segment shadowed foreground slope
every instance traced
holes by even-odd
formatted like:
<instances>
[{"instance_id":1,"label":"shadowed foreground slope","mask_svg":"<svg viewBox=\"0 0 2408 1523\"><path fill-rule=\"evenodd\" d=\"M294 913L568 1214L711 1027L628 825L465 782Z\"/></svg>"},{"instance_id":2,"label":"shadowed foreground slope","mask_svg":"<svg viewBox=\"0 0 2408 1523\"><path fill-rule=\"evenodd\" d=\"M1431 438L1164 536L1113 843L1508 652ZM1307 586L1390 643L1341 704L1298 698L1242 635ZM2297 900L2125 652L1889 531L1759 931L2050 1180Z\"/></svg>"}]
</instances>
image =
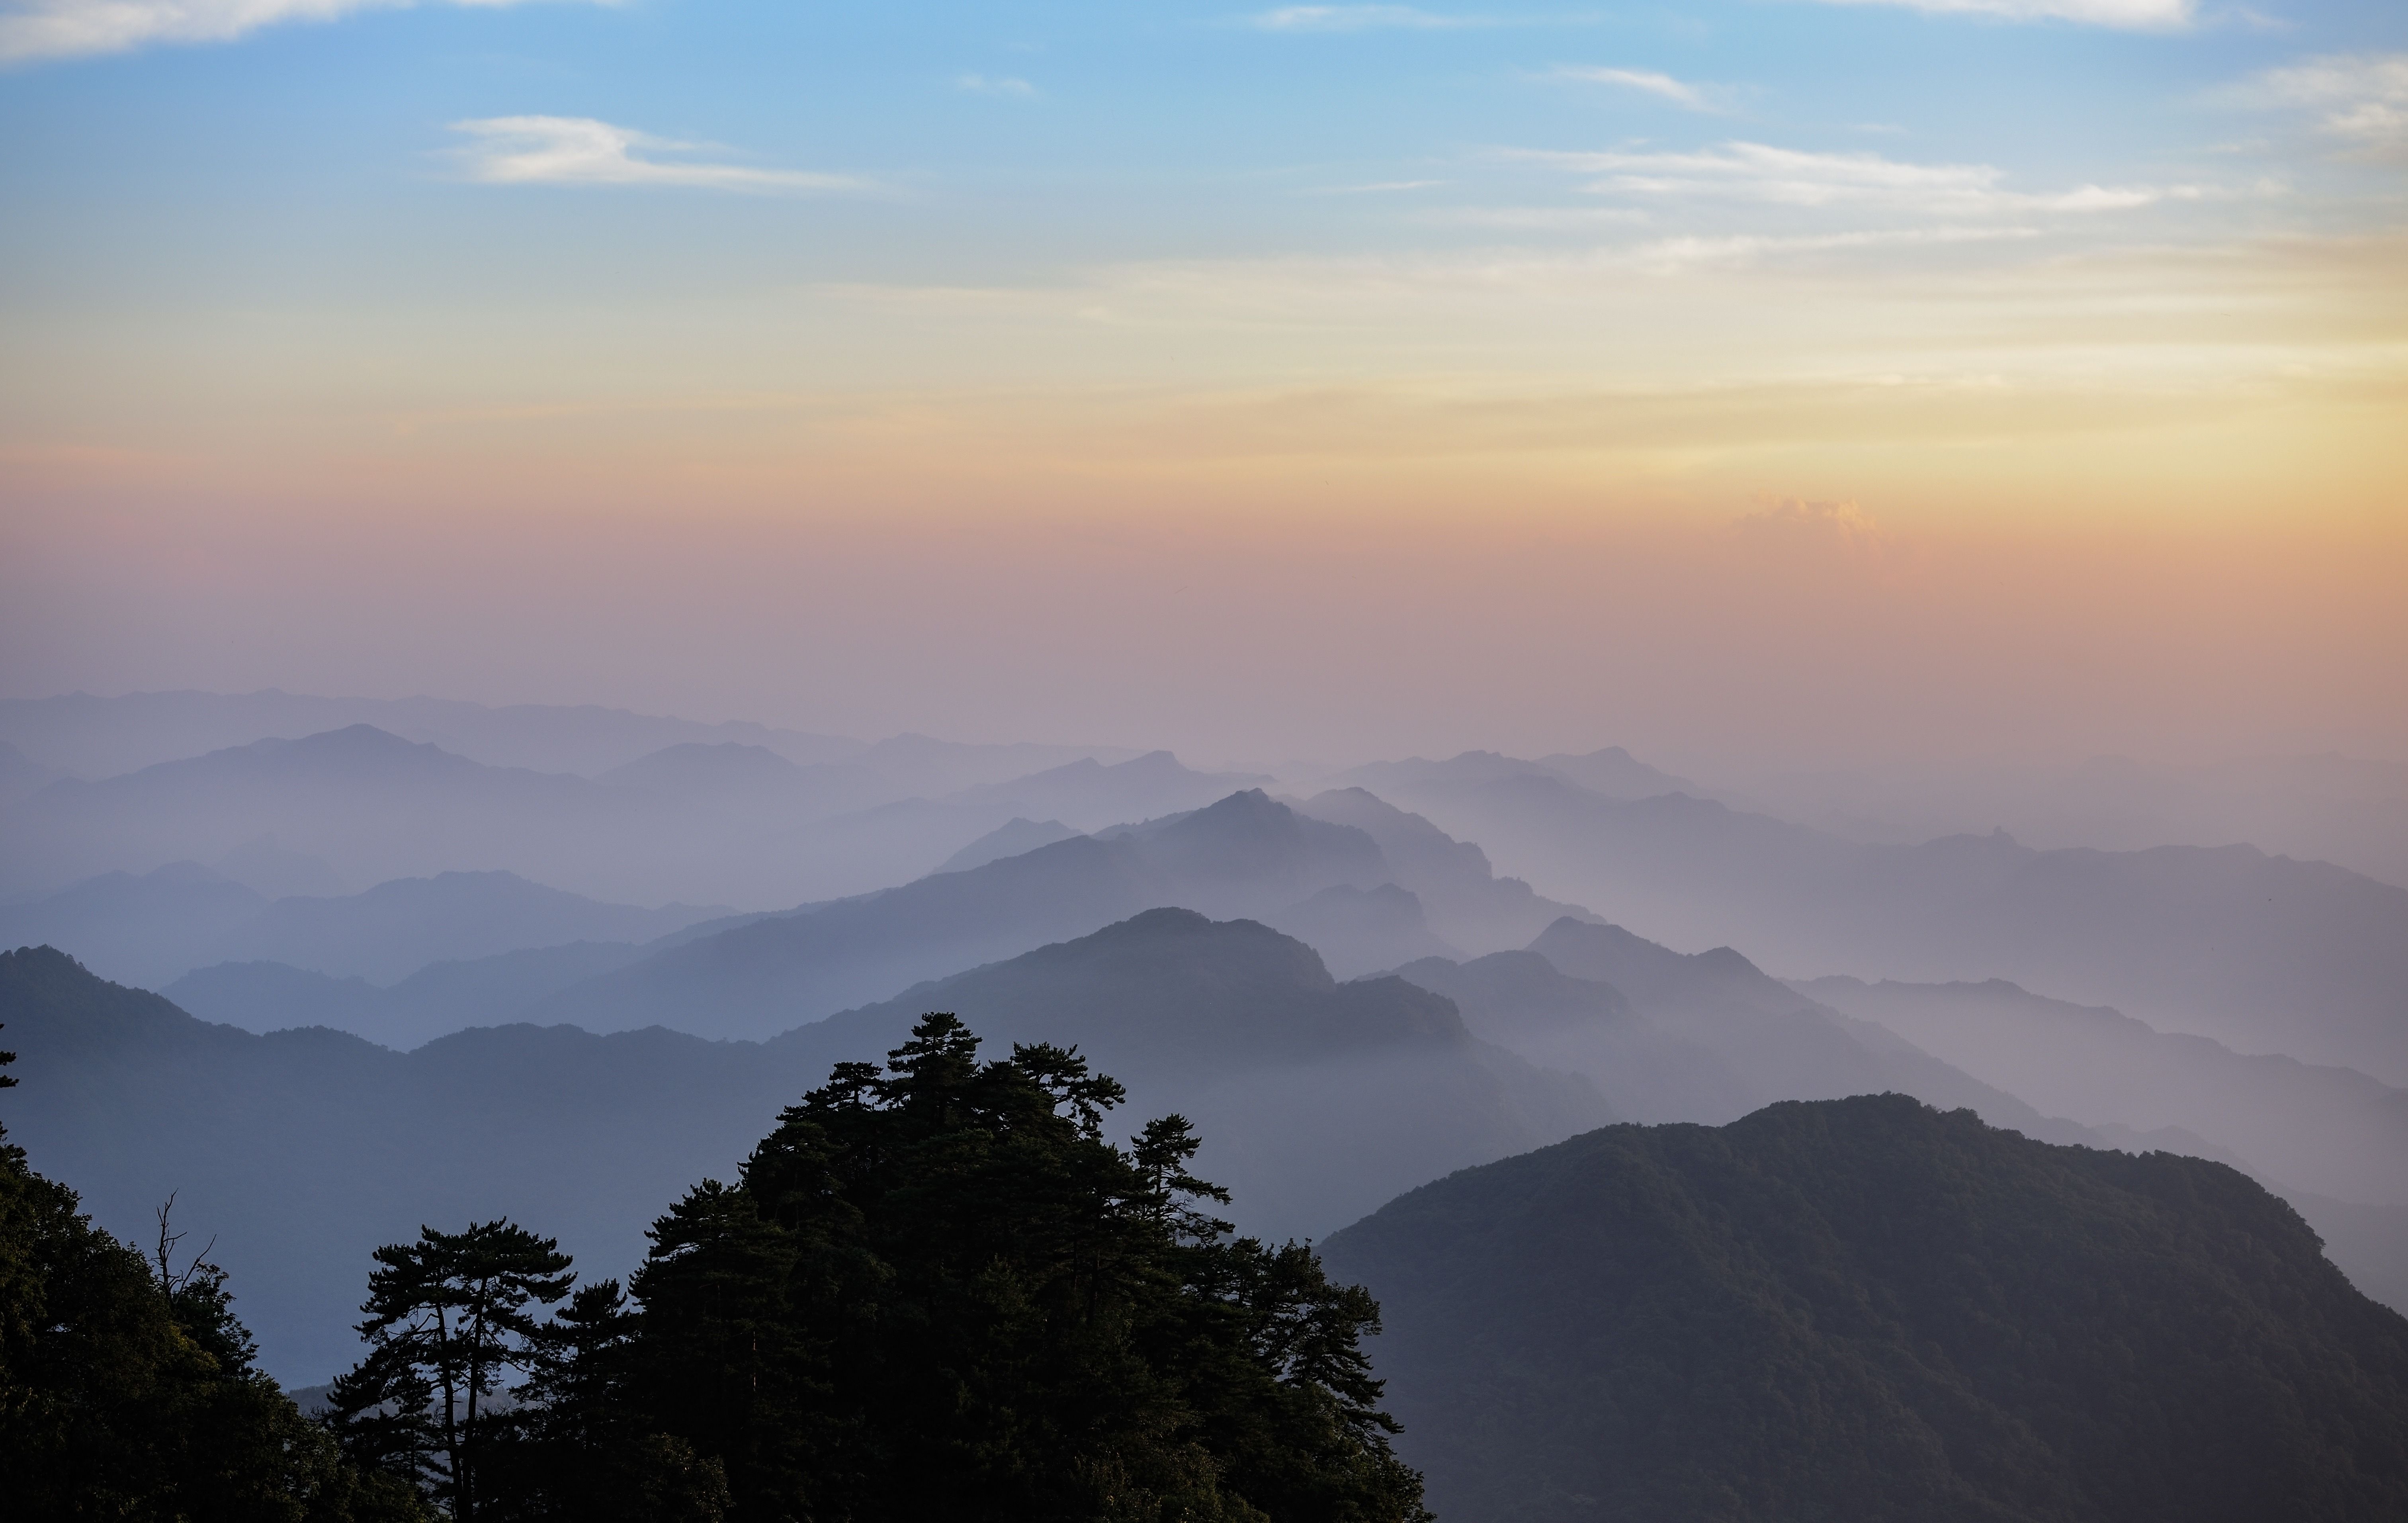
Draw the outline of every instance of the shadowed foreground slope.
<instances>
[{"instance_id":1,"label":"shadowed foreground slope","mask_svg":"<svg viewBox=\"0 0 2408 1523\"><path fill-rule=\"evenodd\" d=\"M2049 1146L1895 1096L1777 1104L1727 1127L1614 1127L1423 1186L1327 1242L1332 1274L1364 1283L1383 1304L1387 1331L1374 1352L1406 1434L1399 1451L1426 1473L1432 1506L1452 1523L1497 1520L1997 1520L2000 1523L2199 1523L2408 1516L2408 1321L2353 1291L2291 1210L2235 1171L2199 1159Z\"/></svg>"}]
</instances>

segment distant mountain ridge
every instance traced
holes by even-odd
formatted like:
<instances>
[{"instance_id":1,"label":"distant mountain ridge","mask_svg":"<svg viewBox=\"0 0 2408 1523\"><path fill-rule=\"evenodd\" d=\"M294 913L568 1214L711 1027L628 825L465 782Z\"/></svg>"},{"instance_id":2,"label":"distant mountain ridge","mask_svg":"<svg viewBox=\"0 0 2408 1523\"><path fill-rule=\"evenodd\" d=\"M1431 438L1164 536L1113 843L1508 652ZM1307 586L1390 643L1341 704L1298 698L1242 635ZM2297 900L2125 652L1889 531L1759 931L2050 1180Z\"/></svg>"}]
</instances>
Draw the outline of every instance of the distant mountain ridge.
<instances>
[{"instance_id":1,"label":"distant mountain ridge","mask_svg":"<svg viewBox=\"0 0 2408 1523\"><path fill-rule=\"evenodd\" d=\"M1478 844L1450 837L1424 817L1403 811L1362 787L1326 790L1295 806L1305 815L1361 829L1378 843L1399 885L1416 896L1431 933L1473 954L1521 947L1556 919L1569 915L1580 919L1596 918L1587 909L1538 896L1522 880L1497 877L1486 855Z\"/></svg>"},{"instance_id":2,"label":"distant mountain ridge","mask_svg":"<svg viewBox=\"0 0 2408 1523\"><path fill-rule=\"evenodd\" d=\"M2294 1205L2329 1240L2329 1255L2369 1296L2408 1310L2408 1209L2396 1204L2408 1163L2408 1098L2349 1070L2319 1070L2279 1057L2242 1057L2200 1038L2161 1036L2121 1015L2038 999L2008 986L1865 985L1849 979L1783 985L1731 948L1681 955L1625 930L1565 918L1524 950L1463 962L1426 958L1397 969L1398 975L1455 999L1469 1030L1543 1067L1585 1075L1626 1120L1724 1124L1770 1103L1895 1091L2053 1143L2166 1151L2239 1166Z\"/></svg>"},{"instance_id":3,"label":"distant mountain ridge","mask_svg":"<svg viewBox=\"0 0 2408 1523\"><path fill-rule=\"evenodd\" d=\"M194 970L221 963L278 962L337 979L355 976L379 984L395 983L426 965L580 941L648 942L726 914L724 907L671 905L652 909L604 903L502 872L446 872L430 878L394 880L356 895L292 897L272 901L194 863L178 863L144 875L108 874L41 901L0 910L0 945L51 943L71 949L98 970L136 985L159 987Z\"/></svg>"},{"instance_id":4,"label":"distant mountain ridge","mask_svg":"<svg viewBox=\"0 0 2408 1523\"><path fill-rule=\"evenodd\" d=\"M955 852L935 869L939 873L965 871L1081 835L1079 831L1056 820L1035 821L1022 816L1016 817Z\"/></svg>"},{"instance_id":5,"label":"distant mountain ridge","mask_svg":"<svg viewBox=\"0 0 2408 1523\"><path fill-rule=\"evenodd\" d=\"M2113 1135L2045 1114L2009 1090L1982 1082L1882 1027L1816 1002L1765 974L1733 948L1682 955L1615 927L1565 916L1523 949L1466 961L1426 957L1398 968L1398 975L1454 999L1470 1030L1546 1068L1584 1075L1625 1119L1724 1124L1777 1100L1835 1099L1896 1089L1938 1105L1972 1107L1991 1122L2055 1142L2100 1144ZM2192 1152L2213 1151L2187 1132L2171 1129L2132 1142Z\"/></svg>"},{"instance_id":6,"label":"distant mountain ridge","mask_svg":"<svg viewBox=\"0 0 2408 1523\"><path fill-rule=\"evenodd\" d=\"M2206 1038L2159 1031L2117 1012L2039 997L2003 980L1974 984L1921 984L1828 977L1792 985L1821 1002L1882 1024L1939 1057L2056 1113L2081 1121L2182 1127L2239 1156L2263 1179L2348 1200L2408 1207L2408 1093L2348 1069L2313 1066L2281 1056L2244 1056Z\"/></svg>"},{"instance_id":7,"label":"distant mountain ridge","mask_svg":"<svg viewBox=\"0 0 2408 1523\"><path fill-rule=\"evenodd\" d=\"M1339 782L1359 785L1380 795L1402 797L1426 788L1480 784L1518 778L1545 777L1562 780L1612 798L1642 798L1669 793L1700 794L1696 783L1641 762L1617 745L1582 755L1556 754L1531 761L1485 751L1469 751L1439 762L1416 756L1400 761L1369 763L1339 775Z\"/></svg>"},{"instance_id":8,"label":"distant mountain ridge","mask_svg":"<svg viewBox=\"0 0 2408 1523\"><path fill-rule=\"evenodd\" d=\"M464 1028L514 1024L535 1004L565 988L627 965L646 955L644 947L634 943L582 941L429 963L388 988L356 977L338 978L273 961L228 962L196 970L160 989L161 994L197 1018L258 1033L317 1026L331 1027L402 1052Z\"/></svg>"},{"instance_id":9,"label":"distant mountain ridge","mask_svg":"<svg viewBox=\"0 0 2408 1523\"><path fill-rule=\"evenodd\" d=\"M770 746L796 762L836 761L866 750L865 742L740 722L715 725L595 706L521 705L497 707L430 697L387 700L289 694L270 689L237 696L193 691L130 694L111 698L79 693L45 698L0 700L0 736L73 775L95 780L274 737L294 737L368 725L415 741L428 741L487 765L593 775L672 744L731 741Z\"/></svg>"},{"instance_id":10,"label":"distant mountain ridge","mask_svg":"<svg viewBox=\"0 0 2408 1523\"><path fill-rule=\"evenodd\" d=\"M796 765L765 744L682 740L605 769L603 779L487 764L364 724L292 740L261 740L93 782L60 779L0 806L0 899L43 895L109 870L143 871L179 858L214 863L263 838L323 863L334 880L363 884L458 869L509 870L606 899L681 899L776 908L876 889L920 875L1019 812L1004 798L964 796L1033 773L1082 817L1097 812L1077 798L1081 788L1153 797L1153 811L1187 807L1216 796L1200 774L1144 768L1126 775L1096 762L1109 748L964 745L905 735L854 750L840 759ZM1065 758L1085 764L1063 775Z\"/></svg>"},{"instance_id":11,"label":"distant mountain ridge","mask_svg":"<svg viewBox=\"0 0 2408 1523\"><path fill-rule=\"evenodd\" d=\"M1089 756L1009 782L981 785L957 796L959 801L1001 805L1025 816L1057 818L1093 830L1128 820L1158 817L1203 807L1235 791L1258 787L1274 780L1260 774L1197 771L1182 766L1169 751L1156 751L1110 765Z\"/></svg>"},{"instance_id":12,"label":"distant mountain ridge","mask_svg":"<svg viewBox=\"0 0 2408 1523\"><path fill-rule=\"evenodd\" d=\"M1080 836L961 872L936 874L896 888L762 921L671 949L545 1001L532 1016L607 1031L659 1023L716 1037L765 1037L916 984L1087 933L1147 909L1177 905L1218 917L1271 914L1336 883L1373 888L1389 877L1377 844L1360 831L1307 819L1249 789L1197 812L1096 836Z\"/></svg>"},{"instance_id":13,"label":"distant mountain ridge","mask_svg":"<svg viewBox=\"0 0 2408 1523\"><path fill-rule=\"evenodd\" d=\"M1694 946L1733 941L1784 970L1940 982L2003 977L2084 1002L2111 1004L2159 1027L2209 1036L2243 1051L2284 1051L2308 1062L2353 1066L2394 1085L2408 1085L2408 893L2329 865L2268 855L2247 846L2165 847L2126 853L2028 849L2003 835L1947 838L1911 847L1868 845L1678 793L1633 801L1608 798L1558 777L1527 772L1465 783L1395 783L1389 797L1451 832L1477 839L1498 862L1656 941Z\"/></svg>"},{"instance_id":14,"label":"distant mountain ridge","mask_svg":"<svg viewBox=\"0 0 2408 1523\"><path fill-rule=\"evenodd\" d=\"M1 1104L11 1134L80 1191L100 1222L131 1232L174 1190L179 1220L215 1234L273 1371L316 1380L356 1357L350 1331L371 1247L412 1235L419 1224L510 1216L558 1236L591 1273L624 1272L641 1257L645 1225L697 1179L727 1176L787 1103L825 1080L833 1062L880 1058L924 1009L952 1007L987 1040L1074 1042L1132 1090L1119 1128L1182 1105L1205 1124L1209 1162L1240 1196L1233 1214L1254 1231L1325 1233L1429 1172L1515 1152L1609 1118L1593 1089L1469 1039L1449 1003L1395 979L1337 984L1308 948L1260 926L1160 911L758 1043L712 1042L657 1028L608 1035L523 1024L455 1032L403 1054L323 1027L258 1036L196 1020L160 997L104 983L50 948L0 953L0 1016L22 1082Z\"/></svg>"}]
</instances>

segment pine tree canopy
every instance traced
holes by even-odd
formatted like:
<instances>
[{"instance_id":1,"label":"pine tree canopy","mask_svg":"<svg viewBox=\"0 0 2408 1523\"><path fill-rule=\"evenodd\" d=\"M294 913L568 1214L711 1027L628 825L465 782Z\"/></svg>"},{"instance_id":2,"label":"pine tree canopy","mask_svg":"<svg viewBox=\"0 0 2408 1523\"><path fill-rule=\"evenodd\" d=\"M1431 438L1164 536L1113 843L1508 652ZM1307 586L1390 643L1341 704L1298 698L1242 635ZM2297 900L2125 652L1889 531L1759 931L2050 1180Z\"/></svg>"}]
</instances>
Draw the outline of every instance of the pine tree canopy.
<instances>
[{"instance_id":1,"label":"pine tree canopy","mask_svg":"<svg viewBox=\"0 0 2408 1523\"><path fill-rule=\"evenodd\" d=\"M1377 1307L1360 1288L1330 1285L1309 1248L1238 1239L1200 1206L1227 1197L1187 1171L1198 1142L1177 1115L1150 1122L1126 1148L1105 1141L1103 1121L1123 1092L1071 1052L1039 1044L982 1063L977 1040L953 1014L929 1014L885 1065L841 1064L752 1153L736 1185L705 1182L661 1217L632 1290L642 1310L632 1384L656 1429L724 1466L736 1519L1234 1519L1396 1521L1422 1517L1418 1477L1395 1459L1359 1338L1377 1328Z\"/></svg>"}]
</instances>

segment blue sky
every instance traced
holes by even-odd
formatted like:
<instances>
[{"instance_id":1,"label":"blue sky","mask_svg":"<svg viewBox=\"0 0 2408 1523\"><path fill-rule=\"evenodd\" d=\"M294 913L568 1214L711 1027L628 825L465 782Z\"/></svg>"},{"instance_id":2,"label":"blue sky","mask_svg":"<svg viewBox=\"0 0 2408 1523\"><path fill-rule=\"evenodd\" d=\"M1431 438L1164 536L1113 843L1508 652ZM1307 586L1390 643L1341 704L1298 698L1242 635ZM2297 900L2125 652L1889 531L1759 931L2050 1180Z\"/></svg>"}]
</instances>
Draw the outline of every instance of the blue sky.
<instances>
[{"instance_id":1,"label":"blue sky","mask_svg":"<svg viewBox=\"0 0 2408 1523\"><path fill-rule=\"evenodd\" d=\"M2360 3L2201 7L2183 25L2130 27L1805 1L1552 11L1342 7L1259 11L1177 5L791 7L710 0L637 0L622 5L419 6L269 22L219 42L153 38L99 55L20 57L0 79L10 294L142 301L324 283L510 292L593 278L1039 280L1063 266L1126 259L1598 241L1635 225L1707 232L1823 223L1811 210L1727 198L1584 191L1590 177L1520 153L1618 151L1637 160L1742 141L1809 153L1990 167L2001 191L2042 196L2086 186L2199 186L2229 199L2177 208L2184 223L2329 225L2393 214L2398 176L2323 151L2354 145L2314 126L2333 102L2279 102L2247 81L2303 58L2378 56L2408 45L2408 9ZM707 186L474 184L471 121L529 117L591 120L699 149L635 148L643 160L753 171L759 180ZM781 183L780 174L849 177L853 187ZM2408 127L2354 146L2398 155Z\"/></svg>"},{"instance_id":2,"label":"blue sky","mask_svg":"<svg viewBox=\"0 0 2408 1523\"><path fill-rule=\"evenodd\" d=\"M347 0L0 0L0 691L254 686L630 704L857 730L1096 736L1240 749L1573 748L1726 722L1775 743L2198 747L2408 724L2408 524L2396 486L2408 468L2408 6L2316 0L1991 0L1965 6L1749 0L1675 7L1040 5L802 7L726 0L355 5Z\"/></svg>"}]
</instances>

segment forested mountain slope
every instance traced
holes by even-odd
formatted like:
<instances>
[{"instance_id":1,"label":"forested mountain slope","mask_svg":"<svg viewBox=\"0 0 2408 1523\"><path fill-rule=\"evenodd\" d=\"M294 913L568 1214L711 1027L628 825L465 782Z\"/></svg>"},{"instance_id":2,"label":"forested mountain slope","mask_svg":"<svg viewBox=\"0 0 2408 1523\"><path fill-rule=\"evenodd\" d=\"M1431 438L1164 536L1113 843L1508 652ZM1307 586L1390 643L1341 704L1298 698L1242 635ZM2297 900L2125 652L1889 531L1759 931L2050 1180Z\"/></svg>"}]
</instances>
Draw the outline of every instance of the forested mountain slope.
<instances>
[{"instance_id":1,"label":"forested mountain slope","mask_svg":"<svg viewBox=\"0 0 2408 1523\"><path fill-rule=\"evenodd\" d=\"M1701 1523L1984 1519L1998 1523L2255 1523L2269 1518L2360 1521L2408 1515L2408 1321L2352 1290L2294 1212L2232 1169L2198 1159L2049 1146L1895 1095L1776 1105L1724 1128L1617 1126L1415 1189L1326 1243L1332 1273L1367 1284L1385 1310L1375 1358L1436 1511L1455 1523L1525 1519Z\"/></svg>"}]
</instances>

